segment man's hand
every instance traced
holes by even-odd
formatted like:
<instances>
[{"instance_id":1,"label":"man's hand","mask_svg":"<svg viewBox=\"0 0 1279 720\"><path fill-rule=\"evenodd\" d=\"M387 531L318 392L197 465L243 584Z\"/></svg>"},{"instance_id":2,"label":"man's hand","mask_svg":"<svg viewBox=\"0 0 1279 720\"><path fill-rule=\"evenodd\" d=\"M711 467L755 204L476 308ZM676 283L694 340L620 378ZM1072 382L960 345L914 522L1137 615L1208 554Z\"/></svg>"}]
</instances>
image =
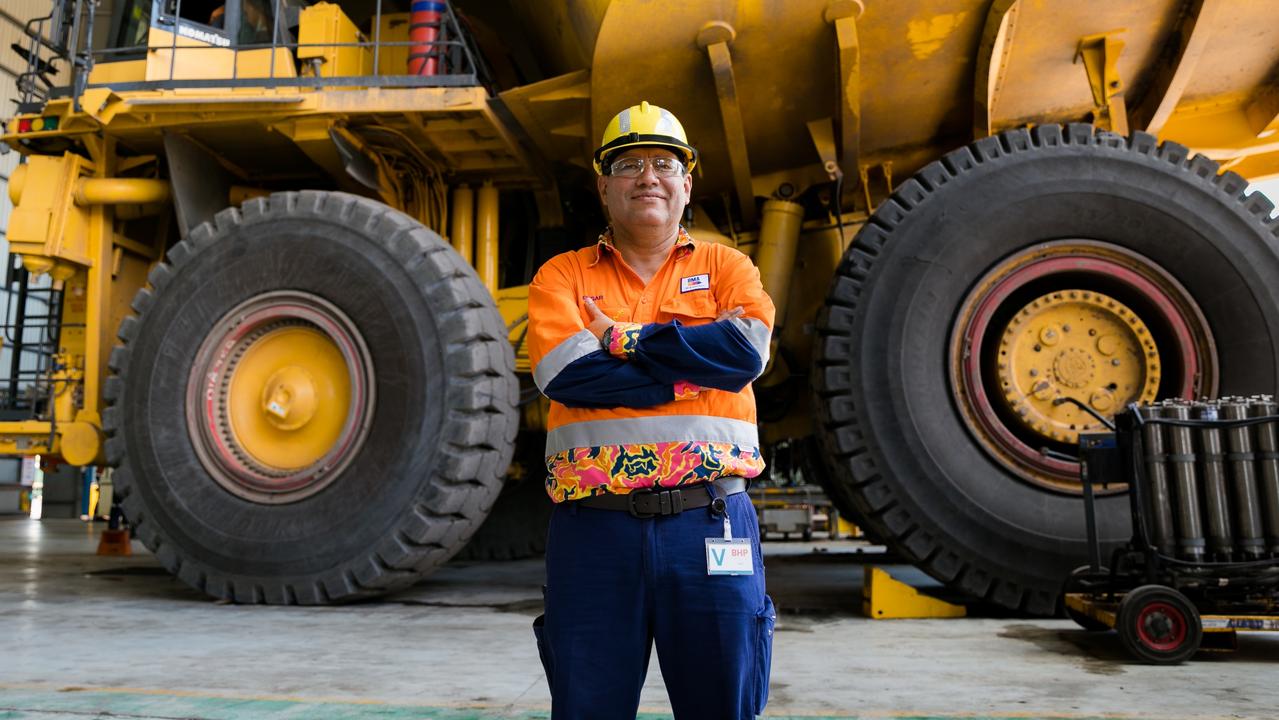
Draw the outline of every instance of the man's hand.
<instances>
[{"instance_id":1,"label":"man's hand","mask_svg":"<svg viewBox=\"0 0 1279 720\"><path fill-rule=\"evenodd\" d=\"M741 305L728 310L726 310L717 315L716 322L734 319L740 317L744 314L744 309Z\"/></svg>"},{"instance_id":2,"label":"man's hand","mask_svg":"<svg viewBox=\"0 0 1279 720\"><path fill-rule=\"evenodd\" d=\"M602 340L604 334L607 329L616 323L599 309L591 299L587 298L585 302L588 314L592 317L587 327L597 339Z\"/></svg>"},{"instance_id":3,"label":"man's hand","mask_svg":"<svg viewBox=\"0 0 1279 720\"><path fill-rule=\"evenodd\" d=\"M585 302L588 314L592 317L587 327L597 339L602 339L606 330L615 324L614 320L610 318L588 298ZM744 313L744 309L741 305L717 314L716 321L723 321L741 317Z\"/></svg>"}]
</instances>

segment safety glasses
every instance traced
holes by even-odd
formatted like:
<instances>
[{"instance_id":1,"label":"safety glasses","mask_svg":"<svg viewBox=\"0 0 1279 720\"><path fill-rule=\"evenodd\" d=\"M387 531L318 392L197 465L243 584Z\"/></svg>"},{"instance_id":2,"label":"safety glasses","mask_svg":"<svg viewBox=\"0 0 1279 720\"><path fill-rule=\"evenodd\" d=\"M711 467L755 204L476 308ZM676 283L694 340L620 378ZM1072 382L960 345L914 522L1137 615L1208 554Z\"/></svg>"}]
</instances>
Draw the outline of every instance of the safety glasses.
<instances>
[{"instance_id":1,"label":"safety glasses","mask_svg":"<svg viewBox=\"0 0 1279 720\"><path fill-rule=\"evenodd\" d=\"M660 156L649 159L634 157L626 157L613 162L609 167L611 176L626 178L636 178L643 174L646 165L651 165L656 176L666 178L683 175L685 171L684 164L674 158Z\"/></svg>"}]
</instances>

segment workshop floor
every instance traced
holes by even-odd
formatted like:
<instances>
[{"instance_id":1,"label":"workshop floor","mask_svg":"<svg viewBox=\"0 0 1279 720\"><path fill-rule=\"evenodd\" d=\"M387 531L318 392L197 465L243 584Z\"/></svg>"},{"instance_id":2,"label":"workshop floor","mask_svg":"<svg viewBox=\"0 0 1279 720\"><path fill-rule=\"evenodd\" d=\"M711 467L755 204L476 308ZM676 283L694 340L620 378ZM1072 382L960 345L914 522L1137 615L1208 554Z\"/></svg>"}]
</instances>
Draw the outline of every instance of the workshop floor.
<instances>
[{"instance_id":1,"label":"workshop floor","mask_svg":"<svg viewBox=\"0 0 1279 720\"><path fill-rule=\"evenodd\" d=\"M549 717L549 698L529 627L540 608L541 561L451 564L411 590L377 602L334 608L247 607L213 602L168 576L137 542L132 557L102 558L93 554L102 525L0 517L0 719L169 718L212 720L427 718L442 720ZM1242 636L1237 653L1206 655L1171 669L1129 662L1112 634L1089 634L1068 621L987 616L955 620L871 621L858 615L861 566L875 555L855 552L854 543L766 543L769 588L780 609L768 718L1274 718L1279 710L1279 636ZM642 698L642 718L670 717L655 661Z\"/></svg>"}]
</instances>

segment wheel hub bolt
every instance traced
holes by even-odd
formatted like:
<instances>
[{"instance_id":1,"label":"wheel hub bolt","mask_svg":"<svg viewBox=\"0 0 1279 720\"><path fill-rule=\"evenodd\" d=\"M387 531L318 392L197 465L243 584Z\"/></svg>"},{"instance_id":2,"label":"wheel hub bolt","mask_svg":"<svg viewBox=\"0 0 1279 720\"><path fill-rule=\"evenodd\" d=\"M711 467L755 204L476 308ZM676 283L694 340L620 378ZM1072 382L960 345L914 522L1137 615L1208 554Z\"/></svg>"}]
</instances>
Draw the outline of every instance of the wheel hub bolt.
<instances>
[{"instance_id":1,"label":"wheel hub bolt","mask_svg":"<svg viewBox=\"0 0 1279 720\"><path fill-rule=\"evenodd\" d=\"M1113 399L1108 392L1101 391L1095 391L1090 398L1090 403L1093 408L1099 411L1104 412L1110 409L1113 405Z\"/></svg>"},{"instance_id":2,"label":"wheel hub bolt","mask_svg":"<svg viewBox=\"0 0 1279 720\"><path fill-rule=\"evenodd\" d=\"M1035 397L1041 400L1047 400L1054 395L1051 384L1046 381L1041 381L1034 386L1032 392Z\"/></svg>"}]
</instances>

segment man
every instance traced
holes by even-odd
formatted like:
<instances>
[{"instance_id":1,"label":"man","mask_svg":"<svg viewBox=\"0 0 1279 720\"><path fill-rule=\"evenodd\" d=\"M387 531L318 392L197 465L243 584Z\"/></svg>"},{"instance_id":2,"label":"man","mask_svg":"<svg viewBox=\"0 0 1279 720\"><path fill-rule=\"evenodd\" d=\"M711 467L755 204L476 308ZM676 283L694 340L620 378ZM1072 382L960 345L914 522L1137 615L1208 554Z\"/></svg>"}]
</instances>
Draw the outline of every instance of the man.
<instances>
[{"instance_id":1,"label":"man","mask_svg":"<svg viewBox=\"0 0 1279 720\"><path fill-rule=\"evenodd\" d=\"M551 399L547 442L548 490L556 504L548 533L546 612L534 625L557 720L634 718L653 643L677 720L733 720L758 716L766 703L774 611L766 595L755 513L745 492L746 480L762 472L751 383L766 366L774 309L750 260L734 248L693 239L680 226L697 157L677 119L665 110L645 102L623 111L610 122L594 158L599 192L612 223L596 245L550 259L529 286L530 352L537 386Z\"/></svg>"},{"instance_id":2,"label":"man","mask_svg":"<svg viewBox=\"0 0 1279 720\"><path fill-rule=\"evenodd\" d=\"M241 6L241 18L236 41L236 45L245 45L269 43L274 13L272 6L277 0L245 0ZM226 8L225 2L213 10L206 25L225 30Z\"/></svg>"}]
</instances>

